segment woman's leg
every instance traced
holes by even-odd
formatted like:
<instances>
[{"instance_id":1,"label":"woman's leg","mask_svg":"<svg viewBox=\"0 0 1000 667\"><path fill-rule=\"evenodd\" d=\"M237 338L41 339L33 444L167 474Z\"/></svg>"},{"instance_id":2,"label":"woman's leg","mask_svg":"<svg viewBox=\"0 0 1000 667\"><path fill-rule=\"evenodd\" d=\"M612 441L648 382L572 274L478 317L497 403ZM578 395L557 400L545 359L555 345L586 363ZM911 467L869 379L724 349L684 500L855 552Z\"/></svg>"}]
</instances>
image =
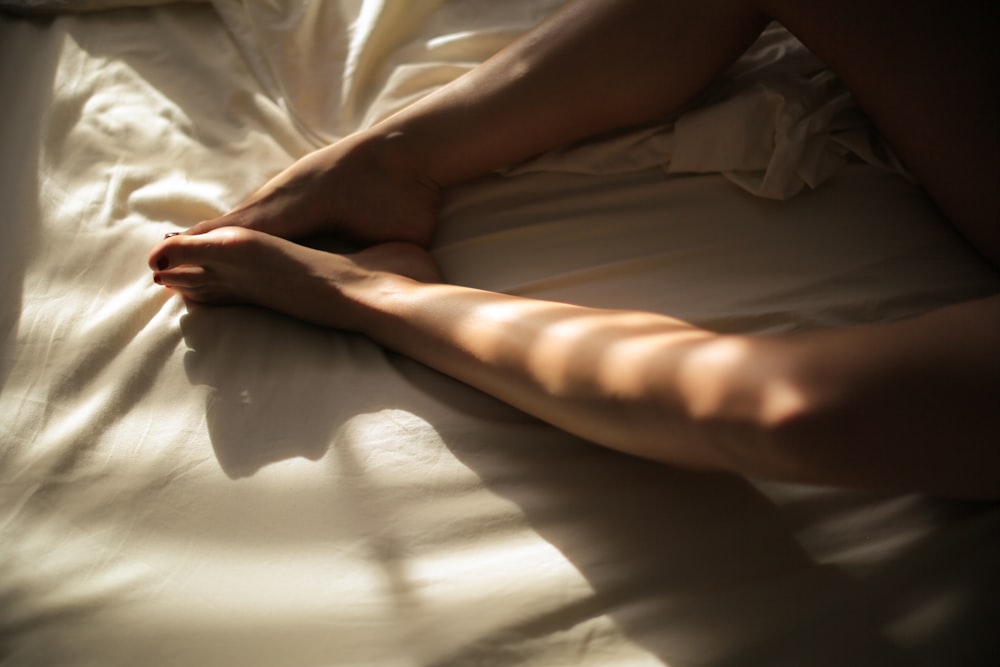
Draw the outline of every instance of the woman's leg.
<instances>
[{"instance_id":1,"label":"woman's leg","mask_svg":"<svg viewBox=\"0 0 1000 667\"><path fill-rule=\"evenodd\" d=\"M195 226L188 234L203 233L221 226L241 226L290 238L321 232L344 235L366 243L393 240L427 243L434 225L437 187L458 183L590 135L647 121L672 111L696 95L751 44L768 21L754 0L577 0L569 3L525 36L461 78L370 129L307 156L270 181L233 212Z\"/></svg>"},{"instance_id":2,"label":"woman's leg","mask_svg":"<svg viewBox=\"0 0 1000 667\"><path fill-rule=\"evenodd\" d=\"M198 300L247 300L328 326L351 329L572 432L622 451L674 464L801 481L996 497L1000 492L1000 453L995 444L999 422L994 399L1000 390L1000 296L963 304L907 321L789 336L721 336L657 314L590 309L404 279L397 272L434 276L432 261L413 246L375 247L351 261L244 228L165 239L149 256L156 280ZM997 258L996 204L989 199L996 184L996 134L992 82L978 90L984 62L996 58L978 52L989 31L969 21L976 4L965 2L961 20L932 8L896 17L916 4L875 0L776 0L769 10L838 71L891 141L951 217L988 253ZM522 72L511 88L471 90L465 101L525 101L541 118L564 98L532 100ZM474 136L475 116L456 126L446 97L418 108L415 127ZM683 50L674 58L645 65L665 73L684 67ZM607 9L627 6L645 10L670 4L653 1L599 5ZM690 39L709 24L693 19L678 32ZM735 42L708 36L707 44L731 50ZM739 9L756 21L756 5ZM497 108L479 108L488 120Z\"/></svg>"},{"instance_id":3,"label":"woman's leg","mask_svg":"<svg viewBox=\"0 0 1000 667\"><path fill-rule=\"evenodd\" d=\"M987 258L1000 267L1000 51L995 43L1000 35L1000 4L993 0L764 0L767 12L786 27L839 74L888 141L947 216Z\"/></svg>"}]
</instances>

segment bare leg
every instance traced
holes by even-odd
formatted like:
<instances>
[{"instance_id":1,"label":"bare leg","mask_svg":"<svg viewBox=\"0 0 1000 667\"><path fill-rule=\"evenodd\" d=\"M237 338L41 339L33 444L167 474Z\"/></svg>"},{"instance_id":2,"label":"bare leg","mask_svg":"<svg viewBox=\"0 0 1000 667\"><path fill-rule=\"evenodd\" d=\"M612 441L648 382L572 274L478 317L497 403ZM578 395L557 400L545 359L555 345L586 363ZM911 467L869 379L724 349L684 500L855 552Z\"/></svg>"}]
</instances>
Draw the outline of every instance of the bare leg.
<instances>
[{"instance_id":1,"label":"bare leg","mask_svg":"<svg viewBox=\"0 0 1000 667\"><path fill-rule=\"evenodd\" d=\"M568 431L620 451L672 464L803 482L989 497L1000 495L1000 452L995 443L1000 421L995 398L1000 390L1000 297L962 304L906 321L785 336L736 336L716 334L657 313L586 308L413 280L437 278L425 251L412 244L385 243L348 258L315 250L264 233L238 228L224 228L203 234L171 238L154 256L167 262L156 278L196 301L256 303L320 325L355 331Z\"/></svg>"},{"instance_id":2,"label":"bare leg","mask_svg":"<svg viewBox=\"0 0 1000 667\"><path fill-rule=\"evenodd\" d=\"M293 239L325 231L369 243L392 240L427 243L436 217L437 188L460 182L575 140L671 112L696 94L748 47L766 24L766 17L748 0L577 0L566 5L528 35L456 81L373 128L304 157L227 215L195 225L188 234L202 233L221 226L242 226Z\"/></svg>"},{"instance_id":3,"label":"bare leg","mask_svg":"<svg viewBox=\"0 0 1000 667\"><path fill-rule=\"evenodd\" d=\"M194 227L191 235L233 225L294 238L327 228L370 244L390 239L426 244L433 228L438 186L460 181L557 145L620 125L643 121L682 105L740 53L772 18L782 22L837 71L943 210L983 254L1000 266L1000 197L994 196L1000 176L999 50L989 48L1000 10L994 0L955 0L949 3L901 0L710 0L698 3L660 0L578 0L473 72L365 133L306 157L232 213Z\"/></svg>"},{"instance_id":4,"label":"bare leg","mask_svg":"<svg viewBox=\"0 0 1000 667\"><path fill-rule=\"evenodd\" d=\"M368 132L306 157L230 215L194 227L193 235L232 225L294 238L326 227L371 244L385 239L427 243L434 222L437 186L462 180L533 153L617 125L637 122L675 108L697 92L745 48L772 17L785 24L839 73L945 212L987 257L1000 264L1000 199L994 192L1000 181L997 94L998 50L988 48L1000 5L989 0L956 0L949 4L892 0L730 0L697 3L642 0L578 0L475 71ZM155 249L149 264L156 267L170 241Z\"/></svg>"},{"instance_id":5,"label":"bare leg","mask_svg":"<svg viewBox=\"0 0 1000 667\"><path fill-rule=\"evenodd\" d=\"M413 161L398 148L398 142L373 132L353 136L305 156L274 177L241 204L225 215L199 223L187 231L186 235L198 235L221 227L236 226L265 232L284 238L301 239L317 235L333 235L364 244L390 240L428 244L435 223L440 194L438 185L417 169Z\"/></svg>"},{"instance_id":6,"label":"bare leg","mask_svg":"<svg viewBox=\"0 0 1000 667\"><path fill-rule=\"evenodd\" d=\"M1000 296L962 304L907 321L789 336L720 336L659 314L589 309L416 281L437 279L433 265L419 247L395 243L346 257L309 249L270 235L237 227L165 239L149 255L155 278L197 301L249 301L327 326L353 330L570 431L610 447L663 462L791 480L996 497L1000 492L1000 456L995 443L1000 422L995 405L1000 386ZM426 149L428 172L441 184L608 122L622 123L686 95L727 60L769 15L781 20L839 72L940 205L987 255L1000 259L997 225L995 96L995 73L983 72L978 48L988 43L990 28L969 23L970 13L987 5L963 1L939 11L890 0L776 0L772 3L595 0L577 3L558 20L580 32L556 33L512 56L495 78L466 80L454 98L445 92L386 124L387 139ZM623 56L649 25L650 13L674 11L676 44L639 51L646 59L658 52L665 59L646 64L635 88L616 88L611 107L591 108L593 72L566 70L612 11L623 11L613 29ZM684 74L687 55L711 56ZM569 86L563 92L536 99L548 84ZM527 116L504 122L523 103Z\"/></svg>"},{"instance_id":7,"label":"bare leg","mask_svg":"<svg viewBox=\"0 0 1000 667\"><path fill-rule=\"evenodd\" d=\"M828 64L852 90L864 109L943 211L988 259L1000 268L1000 49L996 45L1000 21L1000 4L992 0L953 0L948 2L917 0L765 0L766 10Z\"/></svg>"},{"instance_id":8,"label":"bare leg","mask_svg":"<svg viewBox=\"0 0 1000 667\"><path fill-rule=\"evenodd\" d=\"M1000 7L994 0L956 0L946 3L922 0L578 0L567 5L530 34L457 81L368 131L305 157L273 180L230 214L194 226L193 234L233 224L292 238L324 231L371 243L395 239L425 244L433 231L438 187L459 182L559 145L609 129L643 121L672 110L691 98L750 44L769 19L779 20L838 72L890 142L948 216L988 258L1000 266L1000 197L993 196L1000 178L998 133L1000 49L992 48Z\"/></svg>"},{"instance_id":9,"label":"bare leg","mask_svg":"<svg viewBox=\"0 0 1000 667\"><path fill-rule=\"evenodd\" d=\"M165 240L155 248L150 260L155 282L173 289L186 299L199 303L222 304L253 303L319 325L345 329L358 329L353 316L358 307L344 294L360 283L376 283L380 274L389 273L422 282L438 282L442 277L430 256L417 245L401 242L381 244L350 255L339 255L303 246L272 235L240 227L223 227L200 235L176 236Z\"/></svg>"}]
</instances>

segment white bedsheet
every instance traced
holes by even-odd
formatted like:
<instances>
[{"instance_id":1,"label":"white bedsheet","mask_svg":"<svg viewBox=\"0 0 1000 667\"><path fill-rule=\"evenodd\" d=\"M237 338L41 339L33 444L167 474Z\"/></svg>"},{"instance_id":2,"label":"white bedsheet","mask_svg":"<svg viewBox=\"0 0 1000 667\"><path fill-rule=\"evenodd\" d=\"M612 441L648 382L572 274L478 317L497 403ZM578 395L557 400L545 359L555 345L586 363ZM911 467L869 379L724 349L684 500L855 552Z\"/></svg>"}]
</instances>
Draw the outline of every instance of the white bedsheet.
<instances>
[{"instance_id":1,"label":"white bedsheet","mask_svg":"<svg viewBox=\"0 0 1000 667\"><path fill-rule=\"evenodd\" d=\"M74 15L0 16L0 197L4 210L0 233L0 664L16 666L224 665L302 667L317 665L994 665L1000 657L994 626L1000 614L1000 508L995 504L848 492L689 473L618 456L560 432L355 336L317 329L255 308L191 309L150 282L145 253L164 233L223 212L300 154L399 108L468 69L553 9L555 2L243 2L221 1ZM982 264L893 165L837 85L793 42L773 33L702 106L678 120L547 156L450 192L433 250L450 281L531 296L666 312L721 330L766 333L898 318L1000 289L1000 276ZM698 141L751 108L764 119L699 152Z\"/></svg>"}]
</instances>

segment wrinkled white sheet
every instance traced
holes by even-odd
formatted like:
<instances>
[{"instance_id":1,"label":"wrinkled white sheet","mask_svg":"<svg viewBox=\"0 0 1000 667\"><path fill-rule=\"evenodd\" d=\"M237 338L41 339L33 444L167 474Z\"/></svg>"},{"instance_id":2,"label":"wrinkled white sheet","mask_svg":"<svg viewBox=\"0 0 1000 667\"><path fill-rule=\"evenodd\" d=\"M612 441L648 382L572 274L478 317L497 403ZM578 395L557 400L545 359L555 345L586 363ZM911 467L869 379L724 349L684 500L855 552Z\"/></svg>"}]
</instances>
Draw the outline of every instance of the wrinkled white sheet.
<instances>
[{"instance_id":1,"label":"wrinkled white sheet","mask_svg":"<svg viewBox=\"0 0 1000 667\"><path fill-rule=\"evenodd\" d=\"M288 162L319 144L376 120L468 69L551 10L553 2L217 2L32 19L0 17L0 201L0 313L0 664L20 666L225 665L303 667L317 665L993 665L1000 656L993 625L1000 612L1000 509L996 505L779 485L678 471L622 457L570 437L357 337L314 328L253 308L189 309L150 282L144 255L163 233L225 211ZM891 167L841 91L796 45L772 34L762 50L686 119L554 154L450 192L433 249L450 281L579 303L665 311L721 330L771 332L898 318L1000 289L1000 277L980 263L916 190ZM693 138L753 107L772 120L739 129L749 162L723 157L736 139L699 148ZM815 105L790 98L803 71L819 86ZM683 143L688 163L701 161L705 175L668 174ZM782 203L746 193L779 198L827 181ZM768 68L769 53L794 55Z\"/></svg>"}]
</instances>

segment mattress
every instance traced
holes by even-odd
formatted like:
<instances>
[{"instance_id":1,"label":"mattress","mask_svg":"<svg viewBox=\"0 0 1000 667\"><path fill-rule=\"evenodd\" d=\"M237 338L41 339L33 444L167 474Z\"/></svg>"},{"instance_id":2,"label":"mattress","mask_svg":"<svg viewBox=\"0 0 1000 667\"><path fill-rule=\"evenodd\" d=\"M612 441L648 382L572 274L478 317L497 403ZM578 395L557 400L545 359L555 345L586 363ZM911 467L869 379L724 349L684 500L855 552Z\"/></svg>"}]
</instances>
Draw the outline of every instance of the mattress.
<instances>
[{"instance_id":1,"label":"mattress","mask_svg":"<svg viewBox=\"0 0 1000 667\"><path fill-rule=\"evenodd\" d=\"M0 243L0 664L15 666L237 665L249 667L539 665L995 665L1000 661L1000 507L997 503L851 491L687 471L629 458L569 435L356 335L313 327L258 308L188 305L151 282L145 255L163 234L225 212L298 156L385 117L459 76L527 30L560 3L544 0L110 2L8 2L0 19L0 200L4 201ZM547 154L448 191L431 249L449 282L531 297L667 313L714 330L768 334L902 318L1000 290L1000 276L967 246L902 170L832 74L779 27L775 27L692 107L659 121Z\"/></svg>"}]
</instances>

